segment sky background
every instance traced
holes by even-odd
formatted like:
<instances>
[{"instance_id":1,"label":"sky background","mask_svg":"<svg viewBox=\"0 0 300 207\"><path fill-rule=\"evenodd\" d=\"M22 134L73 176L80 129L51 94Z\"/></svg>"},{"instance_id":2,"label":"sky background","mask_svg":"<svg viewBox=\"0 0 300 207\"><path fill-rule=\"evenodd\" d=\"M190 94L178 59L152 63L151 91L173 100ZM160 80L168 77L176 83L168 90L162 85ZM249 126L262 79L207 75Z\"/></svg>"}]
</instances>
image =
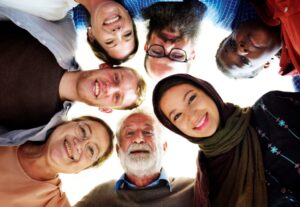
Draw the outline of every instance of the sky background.
<instances>
[{"instance_id":1,"label":"sky background","mask_svg":"<svg viewBox=\"0 0 300 207\"><path fill-rule=\"evenodd\" d=\"M190 72L192 75L205 80L211 83L219 93L225 102L230 102L244 107L253 105L257 99L265 93L272 90L293 91L291 77L283 77L278 74L278 59L275 58L271 63L271 67L262 71L258 76L252 79L242 80L229 79L218 70L215 61L215 53L221 40L229 34L229 32L216 27L210 21L204 20L201 26L201 30L196 47L196 57L192 65ZM66 193L72 206L97 185L106 181L113 179L117 179L122 175L123 171L114 148L114 153L101 167L85 170L78 174L61 174L63 189ZM168 143L168 148L164 158L163 165L169 176L174 176L195 177L196 171L196 157L199 150L197 146L189 142L166 129L161 133L166 139ZM135 57L122 65L136 69L145 79L147 83L147 96L141 107L152 111L152 102L151 104L152 91L155 84L147 75L143 65L145 52L144 48L146 33L146 22L137 22L137 26L139 39L139 48ZM99 112L97 108L87 106L81 103L76 103L69 113L70 117L75 117L83 115L92 115L103 119L115 130L120 118L127 115L131 111L115 111L110 114L106 114ZM84 70L97 68L101 62L94 56L86 42L85 32L79 33L77 59L79 63Z\"/></svg>"}]
</instances>

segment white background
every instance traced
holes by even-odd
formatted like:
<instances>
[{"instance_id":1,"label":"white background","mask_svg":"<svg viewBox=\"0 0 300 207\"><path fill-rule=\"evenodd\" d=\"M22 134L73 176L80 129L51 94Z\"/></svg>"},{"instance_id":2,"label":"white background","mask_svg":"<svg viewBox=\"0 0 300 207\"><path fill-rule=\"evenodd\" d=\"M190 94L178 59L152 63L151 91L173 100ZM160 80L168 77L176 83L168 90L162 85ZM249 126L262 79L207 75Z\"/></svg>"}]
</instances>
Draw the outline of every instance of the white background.
<instances>
[{"instance_id":1,"label":"white background","mask_svg":"<svg viewBox=\"0 0 300 207\"><path fill-rule=\"evenodd\" d=\"M201 31L196 48L196 57L191 69L191 74L208 81L216 88L225 102L231 102L243 106L251 106L262 95L266 92L272 90L293 91L291 77L283 77L277 74L278 70L278 60L274 59L271 63L271 68L262 71L256 78L244 80L237 80L229 79L218 70L215 63L215 52L221 40L229 34L229 33L219 28L214 27L211 22L205 21L202 24ZM71 175L61 174L63 189L66 193L72 206L97 185L108 180L119 178L123 172L114 149L114 155L99 168L86 170L78 174ZM169 176L181 176L194 177L196 170L196 158L198 149L197 146L190 143L166 129L162 136L165 136L168 142L168 149L164 159L164 166ZM146 28L144 23L138 22L137 27L139 34L139 49L134 58L122 65L134 68L146 79L148 86L147 97L145 102L143 103L142 108L146 107L152 109L151 101L152 91L154 84L147 76L143 65L145 53L143 49L145 44ZM71 117L75 116L92 114L105 120L111 127L115 131L119 119L131 111L115 111L110 114L101 113L95 108L79 103L69 112ZM85 32L79 34L77 59L83 69L96 69L101 62L94 57L86 42Z\"/></svg>"}]
</instances>

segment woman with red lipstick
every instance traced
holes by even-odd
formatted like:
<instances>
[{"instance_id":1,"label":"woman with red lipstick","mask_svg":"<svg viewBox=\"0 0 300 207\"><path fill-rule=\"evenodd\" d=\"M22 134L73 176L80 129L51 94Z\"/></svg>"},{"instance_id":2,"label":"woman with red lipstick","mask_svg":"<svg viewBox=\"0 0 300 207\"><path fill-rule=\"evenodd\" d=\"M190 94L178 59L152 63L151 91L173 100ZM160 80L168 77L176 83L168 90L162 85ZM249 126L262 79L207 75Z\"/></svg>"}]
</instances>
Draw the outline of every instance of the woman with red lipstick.
<instances>
[{"instance_id":1,"label":"woman with red lipstick","mask_svg":"<svg viewBox=\"0 0 300 207\"><path fill-rule=\"evenodd\" d=\"M261 97L252 107L244 108L228 103L224 103L219 95L211 85L205 81L186 74L177 74L161 80L156 86L153 93L153 104L155 114L164 126L195 144L199 145L198 169L195 190L194 206L230 207L235 206L261 207L272 206L299 206L300 196L300 168L299 164L300 160L300 128L298 122L300 114L300 94L276 91L269 92Z\"/></svg>"},{"instance_id":2,"label":"woman with red lipstick","mask_svg":"<svg viewBox=\"0 0 300 207\"><path fill-rule=\"evenodd\" d=\"M58 173L77 173L92 166L96 166L100 164L108 158L112 152L113 146L113 133L107 124L98 118L92 117L82 117L58 125L53 128L48 130L44 135L46 140L43 142L27 142L19 146L0 146L0 175L0 200L1 206L30 206L65 207L69 207L70 205L66 196L61 189L61 183Z\"/></svg>"}]
</instances>

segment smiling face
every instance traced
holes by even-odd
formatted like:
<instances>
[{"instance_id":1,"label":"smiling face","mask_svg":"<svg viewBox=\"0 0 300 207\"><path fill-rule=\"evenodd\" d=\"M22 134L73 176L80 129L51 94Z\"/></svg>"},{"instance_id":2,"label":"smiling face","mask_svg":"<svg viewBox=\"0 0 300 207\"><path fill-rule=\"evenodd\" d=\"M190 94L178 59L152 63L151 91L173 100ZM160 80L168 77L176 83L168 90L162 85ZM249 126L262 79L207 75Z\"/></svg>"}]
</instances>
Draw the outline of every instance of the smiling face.
<instances>
[{"instance_id":1,"label":"smiling face","mask_svg":"<svg viewBox=\"0 0 300 207\"><path fill-rule=\"evenodd\" d=\"M165 92L160 101L160 107L165 116L170 120L172 124L177 127L180 131L189 136L198 138L207 137L213 135L216 131L219 125L220 119L218 110L216 105L212 99L201 90L189 84L180 84L170 88Z\"/></svg>"},{"instance_id":2,"label":"smiling face","mask_svg":"<svg viewBox=\"0 0 300 207\"><path fill-rule=\"evenodd\" d=\"M280 37L276 31L267 26L262 23L256 22L248 22L241 25L238 29L228 36L220 46L219 53L218 55L222 64L227 69L233 74L239 75L241 73L250 73L258 68L263 66L266 63L277 53L280 48Z\"/></svg>"},{"instance_id":3,"label":"smiling face","mask_svg":"<svg viewBox=\"0 0 300 207\"><path fill-rule=\"evenodd\" d=\"M101 69L86 71L82 71L82 72L77 82L76 87L77 93L80 101L84 102L90 105L97 106L101 108L124 108L131 105L136 101L137 97L137 92L138 78L136 74L131 70L126 68L118 69L106 68L108 69Z\"/></svg>"},{"instance_id":4,"label":"smiling face","mask_svg":"<svg viewBox=\"0 0 300 207\"><path fill-rule=\"evenodd\" d=\"M140 177L147 175L159 172L161 166L162 154L165 148L158 138L157 139L158 133L157 135L158 130L156 127L155 123L151 117L147 115L137 113L139 114L134 114L125 119L122 125L120 132L119 144L117 146L117 151L120 158L121 163L126 173L134 174Z\"/></svg>"},{"instance_id":5,"label":"smiling face","mask_svg":"<svg viewBox=\"0 0 300 207\"><path fill-rule=\"evenodd\" d=\"M84 169L89 167L103 155L106 151L109 145L109 135L105 127L101 124L95 121L86 120L82 121L74 122L74 121L63 124L57 127L50 136L47 141L45 150L48 164L57 172L62 173L75 173L79 172Z\"/></svg>"},{"instance_id":6,"label":"smiling face","mask_svg":"<svg viewBox=\"0 0 300 207\"><path fill-rule=\"evenodd\" d=\"M98 4L96 9L91 13L91 29L92 35L110 56L116 59L122 59L129 55L133 51L135 44L134 38L136 38L134 35L132 20L130 16L126 10L123 6L113 1L104 1Z\"/></svg>"},{"instance_id":7,"label":"smiling face","mask_svg":"<svg viewBox=\"0 0 300 207\"><path fill-rule=\"evenodd\" d=\"M145 51L148 51L152 45L160 45L164 50L158 50L156 49L152 52L156 54L169 55L173 49L181 49L186 56L187 61L193 60L195 57L195 52L192 46L192 40L187 38L186 37L182 38L179 32L173 32L166 30L164 30L158 34L155 32L152 33L148 41L145 46ZM147 70L151 77L156 79L160 79L169 75L177 73L183 73L187 72L189 67L188 62L181 62L175 61L167 57L163 57L157 58L159 57L148 56L145 65L146 63ZM170 56L174 58L180 58L183 54L176 52Z\"/></svg>"}]
</instances>

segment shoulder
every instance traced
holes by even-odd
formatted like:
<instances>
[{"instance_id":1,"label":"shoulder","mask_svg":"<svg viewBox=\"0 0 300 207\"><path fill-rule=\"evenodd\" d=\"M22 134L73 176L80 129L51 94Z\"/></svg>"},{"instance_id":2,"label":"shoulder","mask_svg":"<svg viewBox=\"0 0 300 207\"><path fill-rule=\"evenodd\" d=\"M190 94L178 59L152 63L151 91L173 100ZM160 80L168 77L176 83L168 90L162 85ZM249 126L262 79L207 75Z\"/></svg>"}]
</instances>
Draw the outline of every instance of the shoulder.
<instances>
[{"instance_id":1,"label":"shoulder","mask_svg":"<svg viewBox=\"0 0 300 207\"><path fill-rule=\"evenodd\" d=\"M79 201L75 206L76 207L84 207L101 206L100 203L104 204L110 201L115 199L112 196L116 194L114 190L114 186L116 182L116 180L110 180L110 181L100 184L97 186Z\"/></svg>"}]
</instances>

